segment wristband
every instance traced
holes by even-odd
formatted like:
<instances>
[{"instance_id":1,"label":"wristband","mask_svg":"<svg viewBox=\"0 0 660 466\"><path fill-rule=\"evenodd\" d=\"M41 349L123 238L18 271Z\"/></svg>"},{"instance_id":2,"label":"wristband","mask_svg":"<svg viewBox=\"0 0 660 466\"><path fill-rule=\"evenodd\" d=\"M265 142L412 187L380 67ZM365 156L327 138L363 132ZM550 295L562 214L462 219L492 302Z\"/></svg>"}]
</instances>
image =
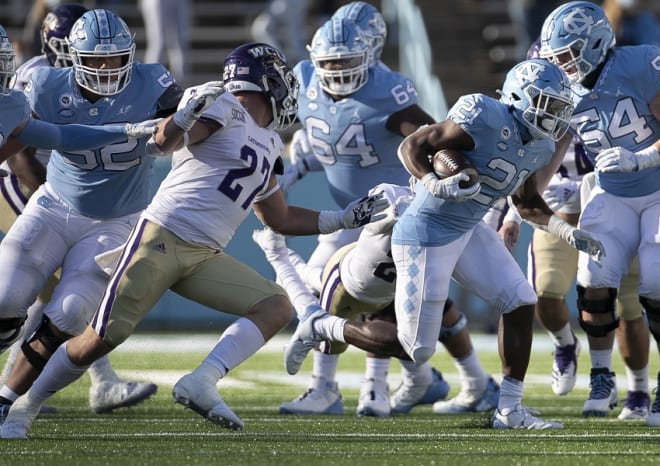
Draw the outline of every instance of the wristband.
<instances>
[{"instance_id":1,"label":"wristband","mask_svg":"<svg viewBox=\"0 0 660 466\"><path fill-rule=\"evenodd\" d=\"M341 211L334 211L322 210L319 212L318 223L318 229L321 234L329 234L344 228L343 221L343 216Z\"/></svg>"},{"instance_id":2,"label":"wristband","mask_svg":"<svg viewBox=\"0 0 660 466\"><path fill-rule=\"evenodd\" d=\"M635 153L636 157L637 155L638 170L642 170L650 167L655 166L660 164L660 154L658 150L655 146L655 144L651 144L650 146Z\"/></svg>"}]
</instances>

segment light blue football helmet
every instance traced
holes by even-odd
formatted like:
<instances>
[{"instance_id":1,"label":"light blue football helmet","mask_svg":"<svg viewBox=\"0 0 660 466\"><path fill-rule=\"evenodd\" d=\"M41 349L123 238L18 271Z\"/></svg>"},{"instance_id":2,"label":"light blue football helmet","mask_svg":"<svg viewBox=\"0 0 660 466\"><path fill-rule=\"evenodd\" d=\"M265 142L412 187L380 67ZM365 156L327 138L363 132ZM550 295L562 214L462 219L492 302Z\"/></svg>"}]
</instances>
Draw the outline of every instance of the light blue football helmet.
<instances>
[{"instance_id":1,"label":"light blue football helmet","mask_svg":"<svg viewBox=\"0 0 660 466\"><path fill-rule=\"evenodd\" d=\"M616 43L615 36L605 14L601 8L595 4L587 1L573 1L560 6L549 15L542 26L540 56L551 61L560 67L568 76L571 83L580 83L605 60L607 53Z\"/></svg>"},{"instance_id":2,"label":"light blue football helmet","mask_svg":"<svg viewBox=\"0 0 660 466\"><path fill-rule=\"evenodd\" d=\"M354 1L342 6L333 14L332 18L342 19L354 22L360 28L362 32L370 41L370 56L369 65L372 66L382 59L381 57L387 36L387 26L381 14L375 6L363 1Z\"/></svg>"},{"instance_id":3,"label":"light blue football helmet","mask_svg":"<svg viewBox=\"0 0 660 466\"><path fill-rule=\"evenodd\" d=\"M14 84L13 79L16 70L15 57L15 53L11 42L4 28L0 25L0 95L9 95Z\"/></svg>"},{"instance_id":4,"label":"light blue football helmet","mask_svg":"<svg viewBox=\"0 0 660 466\"><path fill-rule=\"evenodd\" d=\"M340 19L330 19L317 30L308 49L310 53L310 57L323 90L334 96L344 96L352 94L365 85L368 79L369 55L369 42L355 23Z\"/></svg>"},{"instance_id":5,"label":"light blue football helmet","mask_svg":"<svg viewBox=\"0 0 660 466\"><path fill-rule=\"evenodd\" d=\"M89 11L79 18L73 25L67 41L75 73L76 82L82 87L96 94L104 96L114 95L122 91L130 83L135 51L135 42L125 22L109 10L101 9L96 9ZM100 69L87 65L86 60L90 58L113 57L121 57L121 65L117 68L108 68Z\"/></svg>"},{"instance_id":6,"label":"light blue football helmet","mask_svg":"<svg viewBox=\"0 0 660 466\"><path fill-rule=\"evenodd\" d=\"M512 107L514 117L530 130L531 134L535 137L549 137L557 142L566 132L574 108L571 98L570 82L565 74L556 66L544 59L532 59L523 61L514 66L507 74L500 93L500 101Z\"/></svg>"}]
</instances>

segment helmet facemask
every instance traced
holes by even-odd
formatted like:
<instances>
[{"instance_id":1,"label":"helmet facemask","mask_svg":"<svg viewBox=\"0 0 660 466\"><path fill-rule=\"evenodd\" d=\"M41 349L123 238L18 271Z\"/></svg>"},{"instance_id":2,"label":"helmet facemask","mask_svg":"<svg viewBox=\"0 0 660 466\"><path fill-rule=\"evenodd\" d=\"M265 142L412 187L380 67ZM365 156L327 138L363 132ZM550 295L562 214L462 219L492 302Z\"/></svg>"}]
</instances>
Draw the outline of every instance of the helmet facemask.
<instances>
[{"instance_id":1,"label":"helmet facemask","mask_svg":"<svg viewBox=\"0 0 660 466\"><path fill-rule=\"evenodd\" d=\"M15 57L15 53L12 45L4 29L0 25L0 95L10 95L14 83L13 79L15 75L16 68Z\"/></svg>"}]
</instances>

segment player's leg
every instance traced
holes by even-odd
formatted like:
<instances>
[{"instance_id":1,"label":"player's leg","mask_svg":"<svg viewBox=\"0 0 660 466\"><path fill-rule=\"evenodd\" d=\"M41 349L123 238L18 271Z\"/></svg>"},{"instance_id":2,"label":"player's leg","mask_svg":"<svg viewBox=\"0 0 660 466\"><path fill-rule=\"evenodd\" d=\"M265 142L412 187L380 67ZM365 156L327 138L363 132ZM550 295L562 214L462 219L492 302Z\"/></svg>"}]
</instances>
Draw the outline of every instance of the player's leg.
<instances>
[{"instance_id":1,"label":"player's leg","mask_svg":"<svg viewBox=\"0 0 660 466\"><path fill-rule=\"evenodd\" d=\"M565 297L574 281L577 270L578 251L569 245L565 241L539 229L535 229L533 233L528 261L528 278L539 298L535 308L536 318L548 332L554 344L554 356L551 374L551 388L556 395L564 395L570 392L575 385L577 366L580 344L571 327L568 308L565 301ZM576 217L573 224L578 222Z\"/></svg>"},{"instance_id":2,"label":"player's leg","mask_svg":"<svg viewBox=\"0 0 660 466\"><path fill-rule=\"evenodd\" d=\"M607 252L600 266L596 264L585 254L579 253L577 284L579 323L587 335L592 369L590 375L590 394L583 406L582 412L584 416L603 416L618 403L615 374L612 370L612 356L615 331L619 324L615 302L620 284L637 249L639 215L636 208L626 200L610 195L597 186L593 189L580 219L580 227L591 232L601 239Z\"/></svg>"},{"instance_id":3,"label":"player's leg","mask_svg":"<svg viewBox=\"0 0 660 466\"><path fill-rule=\"evenodd\" d=\"M439 339L453 359L456 368L458 372L461 386L459 393L454 397L448 400L435 402L433 406L434 414L448 414L466 412L480 412L491 411L497 407L499 396L499 386L491 376L484 371L471 341L467 325L467 319L449 299L443 318L443 325Z\"/></svg>"},{"instance_id":4,"label":"player's leg","mask_svg":"<svg viewBox=\"0 0 660 466\"><path fill-rule=\"evenodd\" d=\"M628 388L623 408L618 418L624 420L647 419L650 404L648 368L649 344L649 338L646 321L643 315L638 293L639 275L639 264L636 256L626 275L623 279L618 292L616 306L617 314L620 318L619 326L615 332L619 352L624 362L627 376Z\"/></svg>"},{"instance_id":5,"label":"player's leg","mask_svg":"<svg viewBox=\"0 0 660 466\"><path fill-rule=\"evenodd\" d=\"M212 308L240 316L222 334L214 347L195 370L181 378L173 388L174 399L179 403L192 409L216 425L231 429L243 429L243 423L237 415L231 411L218 394L216 384L229 371L250 357L287 324L291 317L291 303L281 287L262 277L249 267L225 254L208 252L207 249L180 244L176 247L180 253L179 260L183 263L184 275L172 288L177 294Z\"/></svg>"},{"instance_id":6,"label":"player's leg","mask_svg":"<svg viewBox=\"0 0 660 466\"><path fill-rule=\"evenodd\" d=\"M68 340L59 346L45 364L39 375L28 392L16 400L9 411L9 415L0 430L1 438L26 438L27 432L44 401L79 378L94 361L105 355L128 338L136 326L172 283L178 278L179 262L175 254L165 255L155 251L155 244L165 244L169 250L176 251L177 238L153 224L143 221L138 224L130 236L118 267L110 281L91 322L81 334Z\"/></svg>"}]
</instances>

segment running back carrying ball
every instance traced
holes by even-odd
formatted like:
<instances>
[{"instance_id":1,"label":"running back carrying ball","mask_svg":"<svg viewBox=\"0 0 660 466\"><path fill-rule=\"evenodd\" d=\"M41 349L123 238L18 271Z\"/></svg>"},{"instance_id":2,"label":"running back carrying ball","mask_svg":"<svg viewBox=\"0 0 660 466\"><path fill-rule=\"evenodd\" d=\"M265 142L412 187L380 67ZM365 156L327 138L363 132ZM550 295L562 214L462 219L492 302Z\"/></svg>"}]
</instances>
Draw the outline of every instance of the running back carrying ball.
<instances>
[{"instance_id":1,"label":"running back carrying ball","mask_svg":"<svg viewBox=\"0 0 660 466\"><path fill-rule=\"evenodd\" d=\"M449 149L444 149L435 153L432 158L432 162L433 168L437 176L442 179L455 175L463 171L470 176L469 180L460 182L459 185L462 188L470 187L479 181L479 176L474 166L460 151Z\"/></svg>"}]
</instances>

